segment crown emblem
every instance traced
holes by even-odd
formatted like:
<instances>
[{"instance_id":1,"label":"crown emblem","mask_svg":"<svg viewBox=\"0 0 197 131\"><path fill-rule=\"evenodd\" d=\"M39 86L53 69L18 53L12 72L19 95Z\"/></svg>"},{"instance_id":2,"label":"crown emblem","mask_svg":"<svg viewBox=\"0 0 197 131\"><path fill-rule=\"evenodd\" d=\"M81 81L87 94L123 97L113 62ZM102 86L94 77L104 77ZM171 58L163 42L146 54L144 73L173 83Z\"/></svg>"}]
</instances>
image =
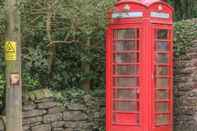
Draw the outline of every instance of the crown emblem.
<instances>
[{"instance_id":1,"label":"crown emblem","mask_svg":"<svg viewBox=\"0 0 197 131\"><path fill-rule=\"evenodd\" d=\"M159 5L158 8L159 11L163 10L163 9L162 5Z\"/></svg>"},{"instance_id":2,"label":"crown emblem","mask_svg":"<svg viewBox=\"0 0 197 131\"><path fill-rule=\"evenodd\" d=\"M124 7L125 10L130 10L130 7L127 3Z\"/></svg>"}]
</instances>

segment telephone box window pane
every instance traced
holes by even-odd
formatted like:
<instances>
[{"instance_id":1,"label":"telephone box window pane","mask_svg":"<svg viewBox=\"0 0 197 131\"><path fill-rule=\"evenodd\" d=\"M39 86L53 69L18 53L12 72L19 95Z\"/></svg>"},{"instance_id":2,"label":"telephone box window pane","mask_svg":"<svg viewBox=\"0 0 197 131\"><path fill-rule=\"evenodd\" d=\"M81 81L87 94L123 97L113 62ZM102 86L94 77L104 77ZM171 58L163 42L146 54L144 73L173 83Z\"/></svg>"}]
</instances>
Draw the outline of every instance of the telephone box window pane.
<instances>
[{"instance_id":1,"label":"telephone box window pane","mask_svg":"<svg viewBox=\"0 0 197 131\"><path fill-rule=\"evenodd\" d=\"M116 52L121 51L125 51L134 50L138 50L138 41L134 40L126 40L124 41L116 41L113 46L114 47L114 51L118 51Z\"/></svg>"},{"instance_id":2,"label":"telephone box window pane","mask_svg":"<svg viewBox=\"0 0 197 131\"><path fill-rule=\"evenodd\" d=\"M167 102L163 103L165 102L161 103L156 103L156 112L157 112L161 113L162 111L162 113L167 112L168 112L168 103Z\"/></svg>"},{"instance_id":3,"label":"telephone box window pane","mask_svg":"<svg viewBox=\"0 0 197 131\"><path fill-rule=\"evenodd\" d=\"M139 34L137 29L128 29L126 30L115 30L114 35L115 39L118 40L133 39L134 39L138 38L138 34Z\"/></svg>"},{"instance_id":4,"label":"telephone box window pane","mask_svg":"<svg viewBox=\"0 0 197 131\"><path fill-rule=\"evenodd\" d=\"M157 115L156 118L156 125L167 125L169 122L169 116L167 115Z\"/></svg>"},{"instance_id":5,"label":"telephone box window pane","mask_svg":"<svg viewBox=\"0 0 197 131\"><path fill-rule=\"evenodd\" d=\"M166 66L157 66L157 70L156 68L157 75L168 75L168 67Z\"/></svg>"},{"instance_id":6,"label":"telephone box window pane","mask_svg":"<svg viewBox=\"0 0 197 131\"><path fill-rule=\"evenodd\" d=\"M119 75L137 75L139 70L139 67L136 65L116 65L118 66L114 66L114 74Z\"/></svg>"},{"instance_id":7,"label":"telephone box window pane","mask_svg":"<svg viewBox=\"0 0 197 131\"><path fill-rule=\"evenodd\" d=\"M114 96L112 96L116 99L138 99L139 95L137 91L134 89L114 89Z\"/></svg>"},{"instance_id":8,"label":"telephone box window pane","mask_svg":"<svg viewBox=\"0 0 197 131\"><path fill-rule=\"evenodd\" d=\"M117 54L113 57L116 57L114 58L116 63L137 63L138 61L138 53L123 53L121 54Z\"/></svg>"},{"instance_id":9,"label":"telephone box window pane","mask_svg":"<svg viewBox=\"0 0 197 131\"><path fill-rule=\"evenodd\" d=\"M168 62L168 54L157 54L156 57L156 62L158 63L167 64Z\"/></svg>"},{"instance_id":10,"label":"telephone box window pane","mask_svg":"<svg viewBox=\"0 0 197 131\"><path fill-rule=\"evenodd\" d=\"M157 90L156 93L156 99L159 100L164 100L168 99L168 91L166 90Z\"/></svg>"},{"instance_id":11,"label":"telephone box window pane","mask_svg":"<svg viewBox=\"0 0 197 131\"><path fill-rule=\"evenodd\" d=\"M139 108L137 102L123 101L116 101L114 104L114 109L117 111L128 111L137 112Z\"/></svg>"},{"instance_id":12,"label":"telephone box window pane","mask_svg":"<svg viewBox=\"0 0 197 131\"><path fill-rule=\"evenodd\" d=\"M167 41L157 41L156 46L156 50L159 51L168 51L169 50L168 43Z\"/></svg>"},{"instance_id":13,"label":"telephone box window pane","mask_svg":"<svg viewBox=\"0 0 197 131\"><path fill-rule=\"evenodd\" d=\"M168 81L169 83L168 78L156 78L156 88L168 88L168 83L169 85Z\"/></svg>"},{"instance_id":14,"label":"telephone box window pane","mask_svg":"<svg viewBox=\"0 0 197 131\"><path fill-rule=\"evenodd\" d=\"M113 86L122 87L135 87L139 86L139 78L132 77L134 78L114 78L115 82L114 81L115 85Z\"/></svg>"},{"instance_id":15,"label":"telephone box window pane","mask_svg":"<svg viewBox=\"0 0 197 131\"><path fill-rule=\"evenodd\" d=\"M164 29L160 29L158 30L157 31L157 38L160 39L165 39L165 41L168 37L168 30Z\"/></svg>"}]
</instances>

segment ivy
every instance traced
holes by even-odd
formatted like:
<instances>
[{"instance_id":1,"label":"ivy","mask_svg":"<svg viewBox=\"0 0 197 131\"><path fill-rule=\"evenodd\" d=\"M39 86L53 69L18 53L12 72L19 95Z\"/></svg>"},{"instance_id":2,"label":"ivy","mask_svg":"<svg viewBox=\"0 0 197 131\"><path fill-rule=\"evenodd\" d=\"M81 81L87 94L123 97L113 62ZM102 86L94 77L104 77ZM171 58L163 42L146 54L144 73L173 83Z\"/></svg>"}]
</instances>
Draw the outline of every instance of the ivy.
<instances>
[{"instance_id":1,"label":"ivy","mask_svg":"<svg viewBox=\"0 0 197 131\"><path fill-rule=\"evenodd\" d=\"M192 43L195 39L196 41L197 35L197 20L195 19L191 20L187 20L176 22L174 26L175 26L175 31L174 48L174 53L176 58L182 56L182 55L186 55L186 51L190 48L192 47Z\"/></svg>"}]
</instances>

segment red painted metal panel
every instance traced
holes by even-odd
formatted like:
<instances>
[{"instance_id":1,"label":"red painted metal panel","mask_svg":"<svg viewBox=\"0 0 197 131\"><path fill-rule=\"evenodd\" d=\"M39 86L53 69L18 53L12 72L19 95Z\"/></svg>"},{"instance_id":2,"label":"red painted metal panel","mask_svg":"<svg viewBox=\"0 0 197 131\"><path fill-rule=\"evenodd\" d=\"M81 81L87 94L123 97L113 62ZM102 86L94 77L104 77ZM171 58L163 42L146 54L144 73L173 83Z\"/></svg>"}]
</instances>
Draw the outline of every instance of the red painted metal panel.
<instances>
[{"instance_id":1,"label":"red painted metal panel","mask_svg":"<svg viewBox=\"0 0 197 131\"><path fill-rule=\"evenodd\" d=\"M172 83L173 79L173 75L172 72L173 66L172 62L173 54L172 47L173 49L172 38L172 26L170 25L164 25L154 24L152 27L153 37L154 35L154 41L153 43L155 47L153 49L154 51L153 56L155 77L152 84L154 89L153 92L152 109L152 115L154 119L153 118L152 128L155 130L160 130L158 131L167 130L172 131L173 126L173 100L172 93L173 87ZM158 42L157 35L158 31L160 31L167 32L162 35L166 34L165 39L166 39L165 43L169 45L162 48L157 49L156 46L160 41L160 39ZM167 51L167 52L163 53L167 56L168 60L167 62L164 58L161 62L165 62L166 65L160 65L156 59L156 58L159 53L163 49ZM158 73L163 73L160 71L163 71L165 77L161 77L157 75L158 71L160 72ZM165 67L168 69L166 70L163 68L164 70L159 69L158 67ZM157 79L162 83L158 84L157 83ZM159 85L164 86L158 88Z\"/></svg>"},{"instance_id":2,"label":"red painted metal panel","mask_svg":"<svg viewBox=\"0 0 197 131\"><path fill-rule=\"evenodd\" d=\"M155 2L147 4L130 0L122 0L117 3L111 12L109 12L109 23L106 35L106 131L151 131L172 131L173 125L173 90L172 92L173 84L173 37L172 14L173 10L169 5L164 2ZM161 31L161 36L157 35L159 31Z\"/></svg>"},{"instance_id":3,"label":"red painted metal panel","mask_svg":"<svg viewBox=\"0 0 197 131\"><path fill-rule=\"evenodd\" d=\"M109 65L115 65L111 67L110 68L111 75L112 76L108 75L106 81L110 82L109 81L109 76L112 81L110 86L109 87L109 83L107 87L109 92L106 100L110 103L110 106L107 105L107 110L110 110L110 114L111 115L107 114L107 118L110 122L110 125L108 121L107 131L111 128L113 129L114 127L118 128L115 130L121 130L122 126L126 126L124 130L132 130L141 123L140 115L142 115L141 106L141 95L137 92L140 92L140 87L139 83L142 83L140 79L141 73L141 65L140 60L141 62L141 57L132 57L133 60L129 61L125 61L122 58L123 61L113 61L114 57L112 56L117 56L118 54L122 54L121 55L126 53L126 57L128 54L132 54L132 53L140 55L141 47L140 43L138 42L141 42L141 38L138 37L140 36L142 32L140 26L136 24L131 24L133 25L115 26L111 26L109 30L112 30L109 32L123 31L127 30L132 31L132 30L139 31L139 35L136 35L137 36L131 40L140 41L135 43L136 45L137 43L137 48L133 47L131 51L119 51L121 50L121 46L119 46L119 50L118 51L112 47L116 44L117 38L113 38L118 36L116 36L112 34L108 38L108 40L109 38L111 43L106 43L109 44L107 51L108 54L107 57L111 57L111 64ZM119 72L113 73L112 70L115 70L114 69L121 65L125 65L127 66L131 65L138 66L139 69L136 73L135 68L131 68L135 70L130 74L129 75L122 71L125 74L116 74L121 72ZM119 84L113 85L111 84L114 83L112 79L116 79L116 78L121 80L118 80ZM136 80L134 79L138 78L138 84L136 83L132 83L134 82L132 79ZM119 93L117 96L113 90L115 89ZM114 98L114 94L116 97L120 97L118 95L123 98ZM120 83L121 81L126 82L126 84L122 83ZM119 107L114 107L112 106L114 104ZM127 107L129 102L131 106ZM124 95L128 95L126 99ZM111 94L110 98L109 99L109 94ZM107 71L109 75L108 71L109 67L108 67ZM129 83L128 80L132 80ZM122 125L119 128L118 125ZM123 91L126 90L127 92ZM127 28L130 27L132 28ZM125 46L128 47L130 46ZM142 127L137 127L140 128Z\"/></svg>"}]
</instances>

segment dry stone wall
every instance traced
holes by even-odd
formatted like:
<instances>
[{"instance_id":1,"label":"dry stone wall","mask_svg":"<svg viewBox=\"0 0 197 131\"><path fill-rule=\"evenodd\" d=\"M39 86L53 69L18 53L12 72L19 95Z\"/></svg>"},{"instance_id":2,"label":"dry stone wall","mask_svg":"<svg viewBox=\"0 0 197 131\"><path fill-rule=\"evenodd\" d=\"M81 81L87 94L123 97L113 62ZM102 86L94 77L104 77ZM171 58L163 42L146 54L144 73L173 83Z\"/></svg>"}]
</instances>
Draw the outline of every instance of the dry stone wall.
<instances>
[{"instance_id":1,"label":"dry stone wall","mask_svg":"<svg viewBox=\"0 0 197 131\"><path fill-rule=\"evenodd\" d=\"M100 109L98 104L99 102L89 95L87 95L82 98L81 98L80 102L67 102L64 104L62 104L52 97L43 98L41 99L37 99L33 101L28 101L24 102L23 109L23 131L95 131L100 130L101 120L104 120L104 118L101 118ZM0 121L0 131L5 131L3 127L3 121Z\"/></svg>"},{"instance_id":2,"label":"dry stone wall","mask_svg":"<svg viewBox=\"0 0 197 131\"><path fill-rule=\"evenodd\" d=\"M88 95L87 95L82 98L83 102L77 103L72 103L68 102L63 105L55 100L54 98L46 98L33 101L29 101L25 103L24 102L23 111L23 123L24 131L92 131L98 129L99 122L99 118L100 116L98 108L97 101L90 96Z\"/></svg>"},{"instance_id":3,"label":"dry stone wall","mask_svg":"<svg viewBox=\"0 0 197 131\"><path fill-rule=\"evenodd\" d=\"M192 46L193 44L192 48L188 49L188 50L185 55L175 60L175 76L174 91L174 95L175 103L174 110L175 118L174 123L175 127L175 131L197 131L197 41L193 41Z\"/></svg>"}]
</instances>

